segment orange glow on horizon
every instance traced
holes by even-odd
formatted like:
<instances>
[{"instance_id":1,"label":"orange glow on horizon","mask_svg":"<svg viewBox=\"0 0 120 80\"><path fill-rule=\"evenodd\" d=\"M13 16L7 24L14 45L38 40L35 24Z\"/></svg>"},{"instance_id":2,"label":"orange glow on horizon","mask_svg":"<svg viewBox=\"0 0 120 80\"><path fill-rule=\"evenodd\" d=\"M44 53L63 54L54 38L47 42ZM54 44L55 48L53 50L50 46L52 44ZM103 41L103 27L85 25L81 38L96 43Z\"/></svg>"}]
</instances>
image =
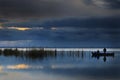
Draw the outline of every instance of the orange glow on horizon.
<instances>
[{"instance_id":1,"label":"orange glow on horizon","mask_svg":"<svg viewBox=\"0 0 120 80\"><path fill-rule=\"evenodd\" d=\"M22 31L30 30L32 28L20 27L11 27L8 29L13 29L17 30Z\"/></svg>"},{"instance_id":2,"label":"orange glow on horizon","mask_svg":"<svg viewBox=\"0 0 120 80\"><path fill-rule=\"evenodd\" d=\"M15 28L18 30L25 31L25 30L29 30L31 28Z\"/></svg>"}]
</instances>

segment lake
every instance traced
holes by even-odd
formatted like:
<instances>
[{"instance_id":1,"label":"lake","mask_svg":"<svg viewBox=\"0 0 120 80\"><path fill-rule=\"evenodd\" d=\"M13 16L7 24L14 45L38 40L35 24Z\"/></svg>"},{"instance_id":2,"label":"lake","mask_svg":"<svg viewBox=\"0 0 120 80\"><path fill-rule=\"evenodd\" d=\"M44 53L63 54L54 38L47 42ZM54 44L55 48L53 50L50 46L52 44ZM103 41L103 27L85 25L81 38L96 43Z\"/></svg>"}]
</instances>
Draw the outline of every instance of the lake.
<instances>
[{"instance_id":1,"label":"lake","mask_svg":"<svg viewBox=\"0 0 120 80\"><path fill-rule=\"evenodd\" d=\"M92 51L100 50L101 53L102 51L103 50L99 48L91 49L93 48L85 49L47 49L43 49L48 51L43 51L37 52L33 51L29 52L28 49L23 48L23 49L21 48L17 50L16 51L8 50L5 51L2 47L2 50L0 56L0 80L120 80L120 49L108 49L108 52L113 52L115 53L114 56L96 56L98 57L92 56ZM19 52L17 51L19 50Z\"/></svg>"}]
</instances>

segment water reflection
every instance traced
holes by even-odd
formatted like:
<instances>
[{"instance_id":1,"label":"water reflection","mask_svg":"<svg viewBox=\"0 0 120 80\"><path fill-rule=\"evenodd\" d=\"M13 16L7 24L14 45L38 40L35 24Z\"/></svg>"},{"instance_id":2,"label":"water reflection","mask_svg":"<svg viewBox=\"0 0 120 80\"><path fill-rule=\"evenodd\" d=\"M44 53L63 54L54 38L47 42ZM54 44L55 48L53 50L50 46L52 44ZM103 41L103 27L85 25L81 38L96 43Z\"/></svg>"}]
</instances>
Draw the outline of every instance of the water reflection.
<instances>
[{"instance_id":1,"label":"water reflection","mask_svg":"<svg viewBox=\"0 0 120 80\"><path fill-rule=\"evenodd\" d=\"M20 64L16 65L11 65L7 66L7 69L27 69L31 66L29 66L25 64Z\"/></svg>"},{"instance_id":2,"label":"water reflection","mask_svg":"<svg viewBox=\"0 0 120 80\"><path fill-rule=\"evenodd\" d=\"M40 75L43 75L44 73L44 76L42 80L50 80L49 77L45 77L49 75L50 75L51 79L52 80L59 80L57 79L64 80L102 80L119 80L120 78L120 60L120 56L119 52L115 52L115 55L113 56L104 55L100 56L100 55L93 56L91 51L60 51L52 50L36 49L21 51L17 49L3 49L5 50L0 50L0 70L3 71L14 71L19 72L24 71L22 72L27 72L33 75L31 76L35 78L30 80L37 80L41 79ZM1 79L4 80L10 80L8 79ZM13 77L15 77L16 76L12 76ZM10 78L11 76L10 74ZM54 76L56 77L53 77ZM36 78L37 76L37 79Z\"/></svg>"},{"instance_id":3,"label":"water reflection","mask_svg":"<svg viewBox=\"0 0 120 80\"><path fill-rule=\"evenodd\" d=\"M107 53L103 54L105 53L101 54L102 53L98 54L92 54L92 58L97 58L99 61L100 57L102 57L104 62L106 62L107 58L107 57L111 57L114 58L114 53L112 54L105 54Z\"/></svg>"}]
</instances>

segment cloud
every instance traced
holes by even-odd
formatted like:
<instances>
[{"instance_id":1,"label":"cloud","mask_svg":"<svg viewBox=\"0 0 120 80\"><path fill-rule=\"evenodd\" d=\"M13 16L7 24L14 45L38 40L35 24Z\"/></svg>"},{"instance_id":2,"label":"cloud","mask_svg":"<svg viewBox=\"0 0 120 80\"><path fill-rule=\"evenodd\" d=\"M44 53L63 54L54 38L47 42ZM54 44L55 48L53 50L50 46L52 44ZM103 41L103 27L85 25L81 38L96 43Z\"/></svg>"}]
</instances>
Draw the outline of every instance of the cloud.
<instances>
[{"instance_id":1,"label":"cloud","mask_svg":"<svg viewBox=\"0 0 120 80\"><path fill-rule=\"evenodd\" d=\"M9 20L1 18L0 19L0 23L10 22L9 21Z\"/></svg>"},{"instance_id":2,"label":"cloud","mask_svg":"<svg viewBox=\"0 0 120 80\"><path fill-rule=\"evenodd\" d=\"M31 0L26 0L22 1L18 0L0 0L0 13L2 17L27 17L25 16L29 17L38 16L42 17L51 16L59 14L61 10L60 10L59 6L61 4L57 2L59 1L51 0L52 1L46 0L35 0L37 1Z\"/></svg>"},{"instance_id":3,"label":"cloud","mask_svg":"<svg viewBox=\"0 0 120 80\"><path fill-rule=\"evenodd\" d=\"M119 29L120 23L119 25L120 17L120 9L119 11L120 6L119 5L120 1L118 0L0 0L0 23L3 25L0 25L0 40L3 41L7 41L12 40L10 41L19 40L37 40L38 42L34 42L33 44L37 44L41 41L51 41L47 43L50 44L54 45L58 44L60 45L64 44L69 46L70 42L72 46L74 45L78 45L78 46L82 43L87 43L92 44L93 42L100 43L104 44L104 43L108 44L110 43L111 44L118 43L120 39L120 27ZM34 19L36 19L37 17L38 21Z\"/></svg>"},{"instance_id":4,"label":"cloud","mask_svg":"<svg viewBox=\"0 0 120 80\"><path fill-rule=\"evenodd\" d=\"M114 8L118 8L120 7L119 4L119 0L113 0L115 1L111 0L84 0L87 2L85 3L84 4L83 0L35 0L37 1L31 0L23 0L25 1L17 0L0 0L0 17L4 18L8 18L12 19L16 18L20 19L21 18L27 19L25 18L38 18L42 19L47 18L53 18L70 17L75 17L92 16L105 16L103 15L107 16L112 15L112 16L117 14L118 16L119 14L119 12L115 10L114 11L110 10L104 10L88 5L85 4L88 3L89 3L93 5L101 6L106 7L104 6L109 7L116 9Z\"/></svg>"},{"instance_id":5,"label":"cloud","mask_svg":"<svg viewBox=\"0 0 120 80\"><path fill-rule=\"evenodd\" d=\"M4 24L4 28L0 29L0 34L1 46L5 45L6 47L9 42L9 46L29 46L29 43L25 43L28 42L25 40L31 40L30 45L35 46L47 46L52 47L59 46L57 47L63 46L61 47L67 46L71 47L72 46L76 47L83 46L87 47L92 45L93 46L105 46L103 45L112 46L119 46L120 34L120 22L119 24L120 18L118 17L106 17L102 18L102 17L100 18L65 18L57 20L49 20L39 23L39 20L37 23L31 22L24 22L10 23L6 23ZM3 41L8 41L8 43L7 43ZM19 45L17 44L15 43L19 43ZM22 39L23 41L23 42L21 41ZM2 44L5 43L7 44ZM14 26L16 27L13 27Z\"/></svg>"},{"instance_id":6,"label":"cloud","mask_svg":"<svg viewBox=\"0 0 120 80\"><path fill-rule=\"evenodd\" d=\"M29 43L33 41L29 40L17 40L11 41L9 40L7 41L3 40L5 41L0 41L0 45L2 45L0 47L16 47L14 46L20 47L24 47L24 46L29 44Z\"/></svg>"},{"instance_id":7,"label":"cloud","mask_svg":"<svg viewBox=\"0 0 120 80\"><path fill-rule=\"evenodd\" d=\"M84 1L88 4L90 4L103 8L116 9L120 9L120 5L118 4L120 4L120 0L86 0Z\"/></svg>"}]
</instances>

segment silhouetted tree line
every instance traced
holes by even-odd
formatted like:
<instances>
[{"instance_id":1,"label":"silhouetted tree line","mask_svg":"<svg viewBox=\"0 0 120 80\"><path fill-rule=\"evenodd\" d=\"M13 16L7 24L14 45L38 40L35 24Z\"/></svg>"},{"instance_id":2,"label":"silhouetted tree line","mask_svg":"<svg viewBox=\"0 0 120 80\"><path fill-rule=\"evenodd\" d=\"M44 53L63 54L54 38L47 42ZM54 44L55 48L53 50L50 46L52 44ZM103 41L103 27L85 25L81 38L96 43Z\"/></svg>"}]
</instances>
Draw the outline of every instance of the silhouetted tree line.
<instances>
[{"instance_id":1,"label":"silhouetted tree line","mask_svg":"<svg viewBox=\"0 0 120 80\"><path fill-rule=\"evenodd\" d=\"M12 56L19 57L29 59L43 59L49 57L56 58L58 56L65 57L63 56L75 57L79 57L84 58L83 54L84 56L83 52L75 51L63 51L49 50L44 50L44 48L38 49L32 49L24 51L18 50L17 48L15 49L7 49L1 50L0 48L0 55L7 56L5 57Z\"/></svg>"},{"instance_id":2,"label":"silhouetted tree line","mask_svg":"<svg viewBox=\"0 0 120 80\"><path fill-rule=\"evenodd\" d=\"M38 49L40 50L34 49L25 51L21 51L16 48L17 49L8 49L0 50L0 55L7 56L9 56L22 57L34 59L48 57L48 56L51 57L55 57L56 55L56 51L51 51L53 50L49 51L51 50L48 51L43 49Z\"/></svg>"}]
</instances>

